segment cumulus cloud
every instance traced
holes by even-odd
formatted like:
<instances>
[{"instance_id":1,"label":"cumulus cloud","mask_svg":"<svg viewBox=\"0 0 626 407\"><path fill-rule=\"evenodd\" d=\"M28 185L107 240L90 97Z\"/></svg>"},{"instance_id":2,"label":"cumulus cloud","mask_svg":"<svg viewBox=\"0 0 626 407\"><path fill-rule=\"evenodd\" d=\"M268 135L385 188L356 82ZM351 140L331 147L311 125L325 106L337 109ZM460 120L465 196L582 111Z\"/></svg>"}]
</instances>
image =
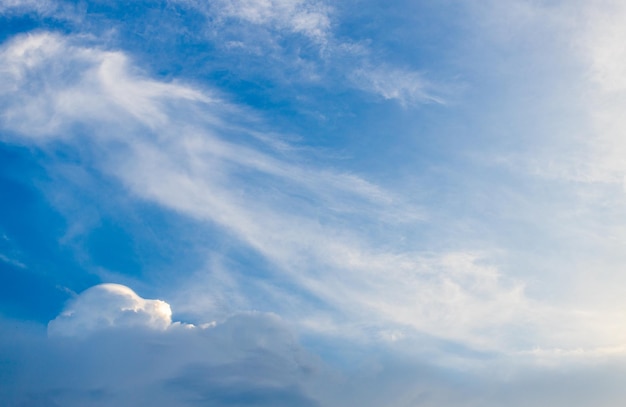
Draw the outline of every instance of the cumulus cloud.
<instances>
[{"instance_id":1,"label":"cumulus cloud","mask_svg":"<svg viewBox=\"0 0 626 407\"><path fill-rule=\"evenodd\" d=\"M216 406L255 405L263 406L318 405L308 389L319 379L316 372L320 364L299 345L285 323L275 315L259 313L239 313L219 322L198 327L176 323L169 325L169 309L163 301L141 299L128 287L112 284L104 284L87 289L56 319L50 322L50 336L46 339L24 325L17 327L1 321L0 356L14 367L7 370L0 366L0 376L3 380L0 398L5 406L44 405L80 406L85 405L114 406L152 405L157 406L190 406L210 404ZM68 309L74 311L75 320L67 320Z\"/></svg>"},{"instance_id":2,"label":"cumulus cloud","mask_svg":"<svg viewBox=\"0 0 626 407\"><path fill-rule=\"evenodd\" d=\"M101 284L87 290L69 302L62 313L48 325L48 333L52 336L69 336L84 335L107 328L120 327L139 327L160 330L167 329L171 324L171 308L165 301L157 300L143 299L128 287L117 284Z\"/></svg>"},{"instance_id":3,"label":"cumulus cloud","mask_svg":"<svg viewBox=\"0 0 626 407\"><path fill-rule=\"evenodd\" d=\"M36 327L0 319L0 374L3 384L0 388L0 398L6 407L40 406L134 406L138 405L165 406L276 406L339 407L354 403L367 407L457 406L462 405L500 406L504 404L516 406L542 405L583 407L598 401L608 407L620 407L624 393L622 382L623 364L599 365L585 361L556 366L511 365L510 359L485 358L479 366L466 366L461 369L438 366L406 354L381 353L379 349L336 338L319 342L320 338L309 338L308 343L319 349L330 347L345 354L326 362L314 356L295 338L288 325L276 315L264 313L239 313L206 328L192 328L174 324L167 330L139 329L131 326L95 331L88 335L44 337ZM113 306L118 299L110 299Z\"/></svg>"}]
</instances>

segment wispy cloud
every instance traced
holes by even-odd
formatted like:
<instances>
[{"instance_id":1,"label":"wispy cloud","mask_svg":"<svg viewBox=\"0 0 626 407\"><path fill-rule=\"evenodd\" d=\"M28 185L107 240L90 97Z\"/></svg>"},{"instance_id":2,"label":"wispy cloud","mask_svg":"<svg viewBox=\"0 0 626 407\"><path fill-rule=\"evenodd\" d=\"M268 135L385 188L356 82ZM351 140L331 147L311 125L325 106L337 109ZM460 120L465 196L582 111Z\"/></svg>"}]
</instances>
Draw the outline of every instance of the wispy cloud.
<instances>
[{"instance_id":1,"label":"wispy cloud","mask_svg":"<svg viewBox=\"0 0 626 407\"><path fill-rule=\"evenodd\" d=\"M48 14L56 10L56 2L48 0L9 0L3 1L0 5L0 13L18 12L33 11L43 14Z\"/></svg>"},{"instance_id":2,"label":"wispy cloud","mask_svg":"<svg viewBox=\"0 0 626 407\"><path fill-rule=\"evenodd\" d=\"M534 90L525 94L523 89L516 89L518 95L526 95L527 100L519 99L518 111L530 110L536 121L520 126L530 133L540 135L525 147L509 155L512 165L520 166L537 176L587 184L616 185L621 188L626 172L621 159L625 148L620 135L622 127L621 111L623 107L625 84L622 73L626 70L626 59L623 45L620 40L624 30L621 23L626 12L619 1L542 3L510 0L495 5L491 2L474 8L484 21L480 28L489 28L480 34L501 50L513 50L511 58L498 69L511 74L527 70L529 88ZM523 65L523 60L534 62L542 70L533 70L530 65ZM523 57L521 51L527 51Z\"/></svg>"},{"instance_id":3,"label":"wispy cloud","mask_svg":"<svg viewBox=\"0 0 626 407\"><path fill-rule=\"evenodd\" d=\"M623 247L626 242L622 121L624 86L620 23L626 12L618 2L460 1L461 11L432 3L418 6L428 24L413 32L415 20L380 15L380 26L369 11L341 27L344 6L318 0L248 0L205 3L183 0L137 6L138 17L107 3L91 3L75 21L60 21L65 2L9 1L0 6L2 18L31 12L26 20L40 23L39 30L15 36L0 46L0 141L9 163L0 162L0 185L11 191L34 190L29 173L13 176L11 166L24 160L51 176L37 205L51 205L67 218L50 239L84 246L71 253L93 278L104 283L74 294L86 285L58 283L53 255L34 262L40 248L0 245L3 290L19 285L14 302L3 301L1 312L29 301L46 305L72 297L48 327L0 319L0 399L8 405L171 405L436 406L622 405L625 350ZM455 70L470 86L450 104L439 80ZM100 235L106 254L135 256L132 266L108 267L97 243ZM413 34L436 37L436 50L411 50ZM300 108L328 113L311 127ZM3 196L0 202L20 211L23 197ZM339 155L364 154L355 160L323 154L325 147ZM20 220L9 219L7 235L21 229ZM97 225L101 210L115 226ZM40 227L36 227L19 235L22 244ZM174 260L157 258L165 246ZM68 284L64 297L48 294ZM389 13L408 13L407 2ZM149 233L155 244L142 242Z\"/></svg>"},{"instance_id":4,"label":"wispy cloud","mask_svg":"<svg viewBox=\"0 0 626 407\"><path fill-rule=\"evenodd\" d=\"M208 38L213 38L219 47L224 47L227 54L238 53L263 57L257 62L264 67L264 75L273 75L275 80L324 86L330 80L335 86L350 87L380 96L385 100L395 101L406 107L432 102L441 103L443 98L442 86L428 78L413 67L399 67L375 58L366 38L352 39L339 37L335 34L336 16L330 3L318 0L285 1L281 0L244 0L231 2L214 2L209 5L201 2L183 1L179 3L199 10L207 16L210 28L207 28ZM309 43L296 41L297 47L283 37L301 34ZM230 24L231 20L237 21L236 25Z\"/></svg>"},{"instance_id":5,"label":"wispy cloud","mask_svg":"<svg viewBox=\"0 0 626 407\"><path fill-rule=\"evenodd\" d=\"M624 121L621 113L626 103L626 83L622 74L626 72L626 51L620 39L625 30L620 22L626 15L626 10L620 2L609 1L586 5L581 23L582 29L573 37L583 64L584 73L589 82L584 84L585 98L583 102L591 124L584 146L591 156L583 159L590 160L586 166L587 177L593 181L616 183L623 186L626 173L626 167L622 158L626 150L626 144L623 140Z\"/></svg>"},{"instance_id":6,"label":"wispy cloud","mask_svg":"<svg viewBox=\"0 0 626 407\"><path fill-rule=\"evenodd\" d=\"M19 261L11 258L1 253L0 254L0 261L19 268L26 268L26 265Z\"/></svg>"},{"instance_id":7,"label":"wispy cloud","mask_svg":"<svg viewBox=\"0 0 626 407\"><path fill-rule=\"evenodd\" d=\"M266 258L272 265L269 277L289 284L272 286L257 280L258 287L280 298L285 295L315 316L313 305L288 293L291 285L326 303L341 315L384 330L389 323L483 346L495 346L498 340L480 332L513 321L526 306L521 284L502 281L498 273L472 253L460 252L423 254L376 248L379 241L360 236L358 229L374 220L384 234L393 234L401 219L415 220L416 208L406 204L403 198L355 175L333 171L312 163L301 165L295 155L273 150L271 146L257 143L245 127L233 128L228 121L246 111L186 85L159 82L141 75L123 53L78 45L75 39L44 33L16 38L1 50L6 97L2 125L14 133L14 143L36 143L45 148L49 140L61 140L83 151L97 148L96 169L119 180L134 195L195 218L212 222ZM76 132L76 125L89 131Z\"/></svg>"},{"instance_id":8,"label":"wispy cloud","mask_svg":"<svg viewBox=\"0 0 626 407\"><path fill-rule=\"evenodd\" d=\"M353 173L330 169L328 164L305 156L282 139L276 140L259 113L230 102L213 89L171 81L157 80L142 72L124 52L94 47L90 38L43 33L15 37L0 50L3 100L2 124L6 141L54 150L60 141L77 152L87 166L117 182L134 197L157 204L218 229L229 238L236 239L265 261L254 278L244 269L224 278L224 274L209 272L205 284L227 287L240 299L255 291L267 307L279 310L288 318L299 318L306 329L372 338L399 338L415 331L488 349L517 350L541 344L545 348L583 345L591 348L616 345L600 338L608 315L596 309L583 319L578 312L566 312L527 297L525 280L502 274L489 254L457 244L454 250L421 251L419 239L398 247L385 243L428 219L429 211L411 204L408 197L375 184ZM379 91L408 101L427 97L416 84L404 91L405 83L381 83ZM198 314L222 301L194 301L201 297L178 295L181 309ZM520 324L525 325L523 340L516 333ZM419 81L419 77L405 72L404 79ZM568 335L549 328L561 325ZM255 307L255 300L238 302ZM376 230L369 236L362 230ZM622 330L612 331L622 338Z\"/></svg>"},{"instance_id":9,"label":"wispy cloud","mask_svg":"<svg viewBox=\"0 0 626 407\"><path fill-rule=\"evenodd\" d=\"M323 2L315 0L299 0L295 1L277 0L240 0L232 2L217 2L211 6L220 18L234 18L255 24L268 26L278 31L284 30L305 35L322 45L327 42L331 24L329 15L332 8Z\"/></svg>"},{"instance_id":10,"label":"wispy cloud","mask_svg":"<svg viewBox=\"0 0 626 407\"><path fill-rule=\"evenodd\" d=\"M257 113L225 101L209 90L173 82L160 82L141 73L124 53L81 45L81 39L44 33L16 38L2 49L5 103L2 121L9 141L53 149L59 140L85 157L84 164L119 182L131 195L216 227L230 238L235 238L266 261L252 277L247 270L232 271L232 275L209 271L202 284L226 288L239 304L255 308L260 305L301 321L303 329L376 340L419 332L487 349L518 350L540 343L547 347L563 345L609 346L605 341L594 342L604 317L591 315L578 330L570 328L580 317L575 313L562 312L527 298L524 281L504 276L491 261L490 254L469 250L421 251L417 240L409 250L385 243L428 219L428 212L409 203L405 196L386 190L354 174L329 169L322 163L300 157L297 149L277 147L257 135L264 124ZM181 310L197 316L207 311L223 314L215 308L225 300L207 301L193 284L182 284L183 295L172 294ZM549 328L556 325L568 328L569 338ZM360 232L369 228L377 231L373 237ZM515 334L522 320L525 336Z\"/></svg>"},{"instance_id":11,"label":"wispy cloud","mask_svg":"<svg viewBox=\"0 0 626 407\"><path fill-rule=\"evenodd\" d=\"M387 100L395 100L404 106L411 106L420 103L445 103L441 96L437 96L435 91L432 90L435 86L422 75L415 71L408 71L382 65L375 68L359 68L352 73L351 77L356 87L373 93L378 94Z\"/></svg>"}]
</instances>

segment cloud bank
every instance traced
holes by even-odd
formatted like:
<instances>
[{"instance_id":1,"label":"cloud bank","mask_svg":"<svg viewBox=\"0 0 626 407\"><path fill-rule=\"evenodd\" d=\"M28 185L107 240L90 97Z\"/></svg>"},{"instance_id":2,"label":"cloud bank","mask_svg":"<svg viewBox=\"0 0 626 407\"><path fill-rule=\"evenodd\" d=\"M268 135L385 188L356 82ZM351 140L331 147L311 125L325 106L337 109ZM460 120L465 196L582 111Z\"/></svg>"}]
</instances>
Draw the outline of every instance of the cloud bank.
<instances>
[{"instance_id":1,"label":"cloud bank","mask_svg":"<svg viewBox=\"0 0 626 407\"><path fill-rule=\"evenodd\" d=\"M41 405L57 406L102 405L130 406L139 404L195 406L209 403L216 406L257 405L262 406L319 405L308 394L307 385L315 380L316 360L299 347L286 325L275 314L245 313L234 315L218 324L207 324L201 327L171 322L169 305L164 301L143 299L126 286L114 284L102 284L91 288L78 295L58 317L48 325L48 340L21 328L19 341L8 340L3 334L2 358L12 365L0 395L6 406ZM3 322L2 329L4 335L13 328Z\"/></svg>"},{"instance_id":2,"label":"cloud bank","mask_svg":"<svg viewBox=\"0 0 626 407\"><path fill-rule=\"evenodd\" d=\"M466 405L500 406L504 403L523 407L535 403L581 406L600 401L608 407L619 406L620 386L614 380L624 369L618 365L598 370L597 365L586 363L570 363L566 366L511 365L508 360L492 359L479 366L441 367L416 358L383 353L373 357L371 348L360 346L351 341L333 341L333 345L346 352L343 363L323 361L314 355L294 336L291 326L273 313L237 313L220 322L196 326L169 321L169 305L164 301L143 299L126 286L103 283L80 293L56 319L50 322L48 339L29 327L1 320L0 356L9 369L4 374L0 396L6 406L42 405L59 406L101 405L131 406L136 404L193 406L210 404L216 406L319 406L338 407L352 401L368 407L381 406L407 407L418 405L435 405L447 407ZM583 394L572 390L572 383L579 383L586 389ZM70 311L74 313L73 320L67 320Z\"/></svg>"}]
</instances>

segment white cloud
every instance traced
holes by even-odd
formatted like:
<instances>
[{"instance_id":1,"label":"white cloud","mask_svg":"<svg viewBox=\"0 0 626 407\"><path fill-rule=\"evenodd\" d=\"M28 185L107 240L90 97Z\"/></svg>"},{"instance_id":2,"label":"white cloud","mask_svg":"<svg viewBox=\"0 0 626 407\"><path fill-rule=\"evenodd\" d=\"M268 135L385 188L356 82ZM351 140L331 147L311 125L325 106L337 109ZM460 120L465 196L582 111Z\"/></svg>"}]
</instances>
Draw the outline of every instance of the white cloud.
<instances>
[{"instance_id":1,"label":"white cloud","mask_svg":"<svg viewBox=\"0 0 626 407\"><path fill-rule=\"evenodd\" d=\"M572 359L558 365L512 364L511 359L485 354L480 365L459 369L434 366L426 360L336 339L319 343L309 338L308 343L319 349L329 347L342 355L326 363L313 355L297 341L287 325L275 315L259 313L236 314L208 328L185 328L176 324L167 330L139 330L126 326L116 330L103 330L87 335L44 338L36 327L0 319L0 357L3 361L0 398L7 407L30 405L73 406L132 406L147 404L157 407L210 405L220 407L248 405L273 407L308 406L338 407L353 404L366 407L433 405L444 407L463 405L478 405L488 407L541 405L581 407L596 403L609 407L619 407L623 401L623 360L618 354L601 364ZM391 340L403 341L395 332Z\"/></svg>"},{"instance_id":2,"label":"white cloud","mask_svg":"<svg viewBox=\"0 0 626 407\"><path fill-rule=\"evenodd\" d=\"M194 0L176 0L181 4L196 9L212 19L212 24L217 24L222 29L234 22L234 26L248 24L283 35L284 34L300 34L319 45L324 46L328 41L331 35L331 13L332 9L325 1L313 0L240 0L230 1L220 0L210 3ZM253 47L255 38L247 37L245 42L230 42L230 46L235 44L239 47Z\"/></svg>"},{"instance_id":3,"label":"white cloud","mask_svg":"<svg viewBox=\"0 0 626 407\"><path fill-rule=\"evenodd\" d=\"M94 50L82 47L76 47L55 34L42 33L20 37L2 50L0 73L3 84L0 89L5 95L11 94L14 104L3 101L5 108L0 117L6 127L32 137L44 137L51 134L57 135L67 130L68 121L82 118L89 121L127 121L130 117L143 125L154 128L164 124L163 107L164 100L175 101L179 99L209 102L207 97L186 87L143 80L129 69L125 54L120 53ZM56 83L51 80L60 74L72 77L60 78ZM64 60L64 55L70 55L70 60ZM26 85L31 92L23 92ZM90 92L83 91L90 88Z\"/></svg>"},{"instance_id":4,"label":"white cloud","mask_svg":"<svg viewBox=\"0 0 626 407\"><path fill-rule=\"evenodd\" d=\"M584 10L584 17L587 23L580 27L579 45L587 64L591 80L598 85L602 92L611 93L626 91L626 81L624 77L626 70L626 47L621 40L626 30L621 23L626 12L626 8L622 2L609 0L590 3Z\"/></svg>"},{"instance_id":5,"label":"white cloud","mask_svg":"<svg viewBox=\"0 0 626 407\"><path fill-rule=\"evenodd\" d=\"M405 70L387 66L382 66L375 68L360 68L356 70L351 74L351 78L355 86L363 90L377 94L388 100L395 100L404 106L420 103L438 103L443 104L444 100L432 91L433 83L425 79L423 75L415 71Z\"/></svg>"},{"instance_id":6,"label":"white cloud","mask_svg":"<svg viewBox=\"0 0 626 407\"><path fill-rule=\"evenodd\" d=\"M4 0L0 5L0 13L18 12L31 11L35 11L42 14L48 14L56 9L56 2L49 0Z\"/></svg>"},{"instance_id":7,"label":"white cloud","mask_svg":"<svg viewBox=\"0 0 626 407\"><path fill-rule=\"evenodd\" d=\"M527 92L523 85L514 89L514 98L498 107L503 111L513 106L518 111L510 121L524 119L517 126L528 134L529 140L524 147L510 153L512 164L541 177L586 184L606 185L621 188L626 169L622 158L626 152L626 145L623 141L624 124L621 113L626 103L626 48L622 40L626 32L622 23L626 14L623 2L615 0L554 2L508 0L503 2L488 2L471 8L483 20L480 26L482 39L508 55L507 59L485 58L485 69L494 71L496 76L506 72L515 82L501 84L510 87L522 82L533 92Z\"/></svg>"},{"instance_id":8,"label":"white cloud","mask_svg":"<svg viewBox=\"0 0 626 407\"><path fill-rule=\"evenodd\" d=\"M170 322L170 311L164 302L140 299L129 287L113 284L102 284L86 290L54 320L50 322L50 329L72 311L81 321L72 321L72 329L42 339L32 328L0 320L0 333L11 331L12 335L0 335L0 357L16 366L0 391L0 397L10 406L26 404L128 406L145 403L156 406L209 404L223 407L236 405L289 406L293 405L339 407L353 402L366 407L420 405L428 402L440 406L455 406L462 402L486 406L542 404L548 402L556 406L584 406L587 399L571 393L571 381L579 381L586 394L600 387L604 389L603 405L618 406L624 388L615 379L624 368L608 363L624 356L623 349L601 349L594 353L601 357L589 361L582 350L548 352L538 349L516 355L478 354L478 363L454 364L450 367L432 365L433 353L441 350L424 348L417 352L402 351L402 346L425 346L427 342L398 330L380 331L380 335L390 348L383 354L350 339L308 336L308 342L316 348L332 347L333 352L346 352L339 360L321 360L302 346L282 319L273 314L255 312L234 314L220 322L195 326ZM119 316L129 312L143 312L159 318L169 329L155 328L150 318ZM550 382L549 390L536 384ZM466 271L466 273L490 274L484 271ZM447 261L458 264L459 258Z\"/></svg>"},{"instance_id":9,"label":"white cloud","mask_svg":"<svg viewBox=\"0 0 626 407\"><path fill-rule=\"evenodd\" d=\"M435 84L417 70L384 63L373 57L369 38L353 40L336 37L334 27L342 23L336 20L331 2L316 0L255 0L217 1L207 5L203 2L180 0L182 4L198 9L210 19L211 35L219 47L224 46L228 52L241 52L249 57L253 55L263 57L256 62L265 68L262 75L275 75L274 80L321 85L329 81L336 86L347 86L380 96L384 99L395 101L406 107L427 103L443 103L442 86ZM286 50L282 37L286 34L301 34L314 43L298 46L295 55ZM316 50L310 55L306 54L312 49Z\"/></svg>"},{"instance_id":10,"label":"white cloud","mask_svg":"<svg viewBox=\"0 0 626 407\"><path fill-rule=\"evenodd\" d=\"M5 81L3 126L19 135L14 143L60 139L70 144L79 143L82 150L94 148L98 157L93 163L97 169L120 180L135 195L196 218L213 222L261 254L275 266L276 272L301 289L350 314L363 318L404 324L436 334L458 338L475 338L475 331L485 323L469 317L472 312L500 314L521 299L519 289L503 287L495 277L480 277L481 270L470 256L460 267L479 274L459 272L458 265L447 266L447 253L439 260L423 260L420 255L381 251L350 226L353 221L363 226L374 220L390 226L386 233L393 234L399 219L415 219L415 209L404 204L399 197L354 175L298 164L298 159L289 152L274 151L271 146L257 146L244 127L236 127L228 122L246 122L245 111L184 85L158 82L140 75L121 52L106 51L72 44L75 40L44 33L16 38L1 50L2 74ZM79 136L72 130L76 125L87 126L89 134ZM277 297L293 295L278 288ZM236 135L241 142L228 141L229 135ZM493 323L507 322L499 317Z\"/></svg>"},{"instance_id":11,"label":"white cloud","mask_svg":"<svg viewBox=\"0 0 626 407\"><path fill-rule=\"evenodd\" d=\"M23 16L27 15L53 19L59 21L71 22L80 24L83 13L79 9L75 4L65 2L62 0L3 0L0 4L0 16L11 18L18 16Z\"/></svg>"},{"instance_id":12,"label":"white cloud","mask_svg":"<svg viewBox=\"0 0 626 407\"><path fill-rule=\"evenodd\" d=\"M175 323L167 329L150 329L142 323L138 326L117 320L117 329L92 330L102 317L93 307L97 305L107 310L118 309L128 302L138 305L134 293L128 287L108 285L106 294L101 286L93 287L82 294L81 309L84 325L74 324L76 331L71 335L43 337L31 329L1 321L0 358L15 364L9 376L4 376L0 396L5 406L47 405L79 406L83 405L124 406L147 404L154 406L194 406L200 403L221 406L241 405L247 394L254 396L247 404L280 406L301 405L316 405L309 391L322 377L317 374L319 363L299 346L286 325L275 314L249 313L233 315L221 322L204 327L192 327ZM94 298L94 290L99 292L99 298ZM91 323L87 322L87 313L92 318Z\"/></svg>"},{"instance_id":13,"label":"white cloud","mask_svg":"<svg viewBox=\"0 0 626 407\"><path fill-rule=\"evenodd\" d=\"M387 243L420 224L397 222L416 212L402 197L350 173L334 171L309 159L306 165L293 149L259 136L265 124L249 111L186 84L156 80L141 72L125 53L94 47L85 39L43 33L14 39L0 50L0 82L3 140L52 150L60 143L76 152L79 163L122 185L121 190L219 228L270 263L269 270L237 271L213 264L201 284L195 275L169 297L197 316L234 298L232 308L256 307L242 286L249 285L274 308L309 334L330 334L332 341L316 346L342 350L339 338L350 338L343 345L353 371L326 376L325 368L308 357L278 316L258 313L240 314L200 329L171 322L171 311L164 301L142 299L126 286L99 285L76 297L50 326L50 340L32 339L4 323L0 337L0 353L10 372L0 394L8 405L242 405L250 394L263 405L459 406L482 405L620 406L623 400L623 345L626 341L621 283L605 269L621 270L621 265L599 263L597 253L589 257L595 262L576 265L580 254L567 245L543 248L540 230L519 226L546 222L564 238L577 238L587 244L590 236L573 229L589 217L587 211L571 217L540 207L551 203L530 187L518 193L533 201L532 211L520 204L506 207L506 212L524 211L520 224L504 224L501 236L518 233L538 251L553 251L560 260L556 266L540 253L541 267L533 276L564 269L551 284L545 284L546 298L577 278L585 266L588 280L572 293L571 308L551 299L546 304L529 299L524 282L506 277L490 254L465 249L453 241L454 251L422 252L419 239L399 246ZM420 75L388 67L358 72L361 87L402 103L429 100ZM597 112L606 118L607 142L601 150L576 151L599 171L583 179L609 183L619 178L619 105ZM622 94L617 68L596 71L594 97L607 102ZM605 246L611 239L622 252L624 237L613 202L610 214L596 221L616 223L614 228L596 228L593 240ZM230 14L254 24L278 24L273 15L275 2L255 2L248 15ZM359 351L362 337L382 339L389 354L399 350L401 361L379 358L379 348ZM487 211L494 211L502 189L486 189ZM466 371L435 367L444 352ZM537 17L531 2L514 2L525 6L524 23ZM602 307L587 301L590 292L607 298ZM414 354L437 354L427 361L411 359ZM521 245L519 257L535 252ZM574 212L578 206L558 205ZM616 231L608 238L601 232Z\"/></svg>"},{"instance_id":14,"label":"white cloud","mask_svg":"<svg viewBox=\"0 0 626 407\"><path fill-rule=\"evenodd\" d=\"M588 4L585 8L581 20L582 29L573 35L575 44L585 68L585 79L589 79L584 84L585 97L584 105L591 122L589 135L585 141L586 154L582 157L589 162L585 167L587 176L591 181L621 185L626 169L623 158L626 150L623 134L626 127L622 113L626 105L626 81L623 76L626 71L626 48L622 40L625 31L622 22L626 15L626 8L620 1L601 1Z\"/></svg>"},{"instance_id":15,"label":"white cloud","mask_svg":"<svg viewBox=\"0 0 626 407\"><path fill-rule=\"evenodd\" d=\"M107 328L136 327L160 330L167 329L171 324L171 308L166 302L159 300L142 299L132 290L125 286L117 284L102 284L90 288L70 301L60 315L48 324L48 333L52 336L77 336L90 334Z\"/></svg>"},{"instance_id":16,"label":"white cloud","mask_svg":"<svg viewBox=\"0 0 626 407\"><path fill-rule=\"evenodd\" d=\"M309 160L306 166L294 150L258 137L265 125L254 113L188 85L154 80L141 72L124 53L81 45L81 39L43 33L15 38L0 50L4 115L1 119L7 141L53 148L59 140L85 156L83 164L117 181L133 196L214 225L263 257L270 265L257 277L235 272L227 279L210 272L204 284L231 289L241 305L252 290L265 307L282 312L285 318L302 319L302 326L361 337L384 338L389 331L402 330L417 331L487 349L514 350L534 345L557 346L563 338L552 325L571 326L577 315L564 315L526 298L524 283L500 274L490 262L489 255L461 249L424 254L417 245L404 249L385 244L415 226L415 219L424 219L422 210L406 203L405 198L350 173L337 172ZM172 295L187 312L195 309L196 316L217 305L213 301L192 302L199 294L188 296ZM589 327L598 323L593 318L571 331L567 344L573 346L590 338ZM368 228L377 231L371 238L362 232ZM520 321L524 321L524 336L518 335ZM602 346L616 345L601 341Z\"/></svg>"},{"instance_id":17,"label":"white cloud","mask_svg":"<svg viewBox=\"0 0 626 407\"><path fill-rule=\"evenodd\" d=\"M1 253L0 254L0 261L19 268L26 268L26 265L21 262L20 261L7 256Z\"/></svg>"},{"instance_id":18,"label":"white cloud","mask_svg":"<svg viewBox=\"0 0 626 407\"><path fill-rule=\"evenodd\" d=\"M330 27L330 20L329 15L330 7L323 2L314 0L238 0L234 1L222 1L212 5L212 7L218 7L218 14L222 17L234 17L254 24L267 25L279 30L286 30L296 33L301 33L320 43L326 42Z\"/></svg>"}]
</instances>

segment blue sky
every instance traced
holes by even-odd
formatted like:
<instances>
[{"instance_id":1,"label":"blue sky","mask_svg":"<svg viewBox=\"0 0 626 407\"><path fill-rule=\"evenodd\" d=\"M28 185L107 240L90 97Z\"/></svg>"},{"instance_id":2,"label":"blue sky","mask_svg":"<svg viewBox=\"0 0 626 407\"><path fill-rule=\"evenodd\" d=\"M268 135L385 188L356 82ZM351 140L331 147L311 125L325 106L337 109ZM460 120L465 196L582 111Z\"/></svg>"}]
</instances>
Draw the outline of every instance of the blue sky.
<instances>
[{"instance_id":1,"label":"blue sky","mask_svg":"<svg viewBox=\"0 0 626 407\"><path fill-rule=\"evenodd\" d=\"M626 346L625 306L626 170L623 113L626 102L625 6L617 1L464 0L432 1L214 0L137 1L127 4L105 1L6 0L0 4L0 273L0 400L7 406L252 406L555 406L622 405Z\"/></svg>"}]
</instances>

